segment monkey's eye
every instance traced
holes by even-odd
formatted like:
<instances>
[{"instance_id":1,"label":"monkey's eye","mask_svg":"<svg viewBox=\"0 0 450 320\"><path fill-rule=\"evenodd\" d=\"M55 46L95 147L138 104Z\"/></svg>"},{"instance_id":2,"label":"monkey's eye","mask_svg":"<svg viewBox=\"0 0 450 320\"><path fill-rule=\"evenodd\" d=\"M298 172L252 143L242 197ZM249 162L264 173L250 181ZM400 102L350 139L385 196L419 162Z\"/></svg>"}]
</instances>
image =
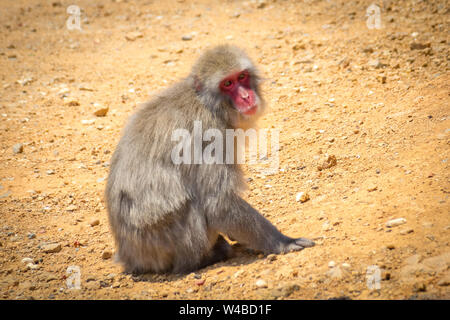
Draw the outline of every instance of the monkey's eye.
<instances>
[{"instance_id":1,"label":"monkey's eye","mask_svg":"<svg viewBox=\"0 0 450 320\"><path fill-rule=\"evenodd\" d=\"M245 73L241 73L240 75L239 73L238 80L242 80L246 78L247 76L247 74Z\"/></svg>"},{"instance_id":2,"label":"monkey's eye","mask_svg":"<svg viewBox=\"0 0 450 320\"><path fill-rule=\"evenodd\" d=\"M230 80L227 80L223 82L223 86L228 88L229 87L234 83Z\"/></svg>"}]
</instances>

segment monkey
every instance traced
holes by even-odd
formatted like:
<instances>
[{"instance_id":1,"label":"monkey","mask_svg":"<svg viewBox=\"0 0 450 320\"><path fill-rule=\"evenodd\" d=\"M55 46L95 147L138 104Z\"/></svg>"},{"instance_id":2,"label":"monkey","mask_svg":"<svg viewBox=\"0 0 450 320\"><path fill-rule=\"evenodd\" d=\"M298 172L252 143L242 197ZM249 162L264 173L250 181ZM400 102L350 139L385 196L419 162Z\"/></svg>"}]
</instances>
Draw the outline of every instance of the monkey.
<instances>
[{"instance_id":1,"label":"monkey","mask_svg":"<svg viewBox=\"0 0 450 320\"><path fill-rule=\"evenodd\" d=\"M194 121L201 121L204 129L215 128L221 131L252 125L265 109L260 87L261 75L245 52L237 46L224 44L206 50L196 61L187 77L161 92L144 104L130 117L112 157L105 192L105 198L109 221L116 247L115 258L123 267L125 272L136 274L149 273L164 273L185 274L233 257L233 249L225 236L252 250L278 254L314 246L314 242L305 238L292 238L283 234L239 195L246 189L242 170L238 164L230 163L216 164L174 163L172 153L175 143L172 139L172 132L178 128L184 128L192 133Z\"/></svg>"}]
</instances>

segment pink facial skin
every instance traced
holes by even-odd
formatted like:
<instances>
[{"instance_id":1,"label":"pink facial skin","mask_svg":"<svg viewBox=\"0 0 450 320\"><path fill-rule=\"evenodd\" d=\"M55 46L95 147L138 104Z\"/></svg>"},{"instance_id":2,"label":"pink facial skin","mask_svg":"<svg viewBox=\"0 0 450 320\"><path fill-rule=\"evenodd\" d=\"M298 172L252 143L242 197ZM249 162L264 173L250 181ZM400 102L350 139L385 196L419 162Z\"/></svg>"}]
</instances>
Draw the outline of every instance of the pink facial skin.
<instances>
[{"instance_id":1,"label":"pink facial skin","mask_svg":"<svg viewBox=\"0 0 450 320\"><path fill-rule=\"evenodd\" d=\"M257 109L256 100L254 91L250 87L250 76L248 72L244 70L231 75L223 79L219 87L222 92L230 97L234 103L235 108L240 112L246 115L252 115L256 113Z\"/></svg>"}]
</instances>

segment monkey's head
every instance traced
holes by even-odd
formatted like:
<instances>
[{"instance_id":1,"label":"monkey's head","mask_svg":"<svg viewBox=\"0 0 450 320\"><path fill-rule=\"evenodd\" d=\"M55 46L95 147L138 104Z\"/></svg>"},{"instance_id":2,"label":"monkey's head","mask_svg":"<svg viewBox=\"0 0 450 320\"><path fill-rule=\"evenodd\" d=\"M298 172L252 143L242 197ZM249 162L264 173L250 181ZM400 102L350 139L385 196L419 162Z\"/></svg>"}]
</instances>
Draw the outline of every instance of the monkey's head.
<instances>
[{"instance_id":1,"label":"monkey's head","mask_svg":"<svg viewBox=\"0 0 450 320\"><path fill-rule=\"evenodd\" d=\"M236 125L236 120L243 121L252 120L262 113L264 106L263 98L261 98L259 86L260 78L257 70L248 56L240 49L234 46L228 45L222 45L213 48L205 52L198 60L192 69L191 76L195 90L203 103L213 112L217 115L222 116L231 121Z\"/></svg>"}]
</instances>

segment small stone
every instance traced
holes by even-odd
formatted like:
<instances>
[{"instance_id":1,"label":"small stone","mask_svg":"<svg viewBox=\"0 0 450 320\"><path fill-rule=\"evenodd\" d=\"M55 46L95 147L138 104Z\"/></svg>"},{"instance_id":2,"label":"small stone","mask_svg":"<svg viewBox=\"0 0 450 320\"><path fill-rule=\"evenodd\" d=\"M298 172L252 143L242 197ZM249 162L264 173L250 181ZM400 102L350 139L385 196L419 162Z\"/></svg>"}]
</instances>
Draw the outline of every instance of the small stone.
<instances>
[{"instance_id":1,"label":"small stone","mask_svg":"<svg viewBox=\"0 0 450 320\"><path fill-rule=\"evenodd\" d=\"M23 151L23 145L20 143L16 143L18 144L13 145L12 150L13 148L13 153L16 154L22 153Z\"/></svg>"},{"instance_id":2,"label":"small stone","mask_svg":"<svg viewBox=\"0 0 450 320\"><path fill-rule=\"evenodd\" d=\"M99 225L100 224L100 220L99 219L95 219L90 222L90 226L94 227L95 226Z\"/></svg>"},{"instance_id":3,"label":"small stone","mask_svg":"<svg viewBox=\"0 0 450 320\"><path fill-rule=\"evenodd\" d=\"M61 244L57 243L51 243L53 244L49 244L41 245L41 250L46 253L56 253L60 251L61 251Z\"/></svg>"},{"instance_id":4,"label":"small stone","mask_svg":"<svg viewBox=\"0 0 450 320\"><path fill-rule=\"evenodd\" d=\"M329 268L331 269L326 272L326 275L332 278L341 279L343 275L342 270L338 267Z\"/></svg>"},{"instance_id":5,"label":"small stone","mask_svg":"<svg viewBox=\"0 0 450 320\"><path fill-rule=\"evenodd\" d=\"M189 35L183 35L181 39L184 41L189 41L193 39L193 36L188 34Z\"/></svg>"},{"instance_id":6,"label":"small stone","mask_svg":"<svg viewBox=\"0 0 450 320\"><path fill-rule=\"evenodd\" d=\"M75 211L77 208L77 206L72 204L66 207L66 211L70 211L68 212Z\"/></svg>"},{"instance_id":7,"label":"small stone","mask_svg":"<svg viewBox=\"0 0 450 320\"><path fill-rule=\"evenodd\" d=\"M40 268L40 266L33 263L28 263L26 266L27 269L32 270L36 270Z\"/></svg>"},{"instance_id":8,"label":"small stone","mask_svg":"<svg viewBox=\"0 0 450 320\"><path fill-rule=\"evenodd\" d=\"M349 265L351 264L345 263L344 263L341 265L343 269L348 270L349 270L351 266Z\"/></svg>"},{"instance_id":9,"label":"small stone","mask_svg":"<svg viewBox=\"0 0 450 320\"><path fill-rule=\"evenodd\" d=\"M334 155L330 155L322 165L318 166L317 170L321 171L325 169L327 169L337 165L337 160L335 156Z\"/></svg>"},{"instance_id":10,"label":"small stone","mask_svg":"<svg viewBox=\"0 0 450 320\"><path fill-rule=\"evenodd\" d=\"M126 40L130 41L134 41L139 38L143 38L143 34L140 32L131 32L125 35Z\"/></svg>"},{"instance_id":11,"label":"small stone","mask_svg":"<svg viewBox=\"0 0 450 320\"><path fill-rule=\"evenodd\" d=\"M370 185L367 189L368 192L372 192L377 190L378 186L377 188L377 185L371 184L373 185Z\"/></svg>"},{"instance_id":12,"label":"small stone","mask_svg":"<svg viewBox=\"0 0 450 320\"><path fill-rule=\"evenodd\" d=\"M298 202L300 201L302 203L306 202L311 199L310 198L309 194L308 194L304 192L301 192L297 193L296 197L296 201Z\"/></svg>"},{"instance_id":13,"label":"small stone","mask_svg":"<svg viewBox=\"0 0 450 320\"><path fill-rule=\"evenodd\" d=\"M196 285L201 286L205 283L206 280L205 279L201 279L196 281Z\"/></svg>"},{"instance_id":14,"label":"small stone","mask_svg":"<svg viewBox=\"0 0 450 320\"><path fill-rule=\"evenodd\" d=\"M109 108L110 107L103 107L100 105L96 103L97 104L93 104L95 105L93 106L99 108L93 113L98 117L103 117L107 115Z\"/></svg>"},{"instance_id":15,"label":"small stone","mask_svg":"<svg viewBox=\"0 0 450 320\"><path fill-rule=\"evenodd\" d=\"M26 257L22 259L21 262L25 264L32 263L34 263L34 260L32 258Z\"/></svg>"},{"instance_id":16,"label":"small stone","mask_svg":"<svg viewBox=\"0 0 450 320\"><path fill-rule=\"evenodd\" d=\"M404 235L414 232L414 230L410 228L409 229L405 229L400 231L400 234L403 235Z\"/></svg>"},{"instance_id":17,"label":"small stone","mask_svg":"<svg viewBox=\"0 0 450 320\"><path fill-rule=\"evenodd\" d=\"M36 238L36 234L32 233L28 233L27 236L29 239L32 239Z\"/></svg>"},{"instance_id":18,"label":"small stone","mask_svg":"<svg viewBox=\"0 0 450 320\"><path fill-rule=\"evenodd\" d=\"M267 288L267 286L268 286L266 281L262 279L258 279L255 283L255 285L259 288Z\"/></svg>"},{"instance_id":19,"label":"small stone","mask_svg":"<svg viewBox=\"0 0 450 320\"><path fill-rule=\"evenodd\" d=\"M389 244L385 247L390 250L391 250L395 249L395 245L393 244Z\"/></svg>"},{"instance_id":20,"label":"small stone","mask_svg":"<svg viewBox=\"0 0 450 320\"><path fill-rule=\"evenodd\" d=\"M414 42L410 43L410 49L413 50L421 50L432 47L431 46L431 43L423 43Z\"/></svg>"},{"instance_id":21,"label":"small stone","mask_svg":"<svg viewBox=\"0 0 450 320\"><path fill-rule=\"evenodd\" d=\"M415 283L413 286L413 291L416 292L424 292L426 291L426 287L425 283L421 282L419 283Z\"/></svg>"},{"instance_id":22,"label":"small stone","mask_svg":"<svg viewBox=\"0 0 450 320\"><path fill-rule=\"evenodd\" d=\"M95 123L95 119L89 119L91 120L83 119L85 120L81 120L81 123L84 125L91 125Z\"/></svg>"},{"instance_id":23,"label":"small stone","mask_svg":"<svg viewBox=\"0 0 450 320\"><path fill-rule=\"evenodd\" d=\"M444 278L440 279L437 284L440 286L449 286L450 284L450 274L447 274Z\"/></svg>"},{"instance_id":24,"label":"small stone","mask_svg":"<svg viewBox=\"0 0 450 320\"><path fill-rule=\"evenodd\" d=\"M80 103L76 100L71 100L67 102L66 105L69 106L73 106L71 107L76 106L80 106Z\"/></svg>"},{"instance_id":25,"label":"small stone","mask_svg":"<svg viewBox=\"0 0 450 320\"><path fill-rule=\"evenodd\" d=\"M102 259L106 260L111 258L112 256L112 252L110 251L104 251L102 254Z\"/></svg>"},{"instance_id":26,"label":"small stone","mask_svg":"<svg viewBox=\"0 0 450 320\"><path fill-rule=\"evenodd\" d=\"M401 225L405 223L406 223L406 219L404 218L396 218L398 219L393 219L388 221L386 224L387 227L393 227Z\"/></svg>"},{"instance_id":27,"label":"small stone","mask_svg":"<svg viewBox=\"0 0 450 320\"><path fill-rule=\"evenodd\" d=\"M331 261L328 263L328 267L330 268L334 268L336 265L335 261Z\"/></svg>"},{"instance_id":28,"label":"small stone","mask_svg":"<svg viewBox=\"0 0 450 320\"><path fill-rule=\"evenodd\" d=\"M267 256L267 260L270 261L275 261L277 258L278 257L274 254L270 254Z\"/></svg>"}]
</instances>

